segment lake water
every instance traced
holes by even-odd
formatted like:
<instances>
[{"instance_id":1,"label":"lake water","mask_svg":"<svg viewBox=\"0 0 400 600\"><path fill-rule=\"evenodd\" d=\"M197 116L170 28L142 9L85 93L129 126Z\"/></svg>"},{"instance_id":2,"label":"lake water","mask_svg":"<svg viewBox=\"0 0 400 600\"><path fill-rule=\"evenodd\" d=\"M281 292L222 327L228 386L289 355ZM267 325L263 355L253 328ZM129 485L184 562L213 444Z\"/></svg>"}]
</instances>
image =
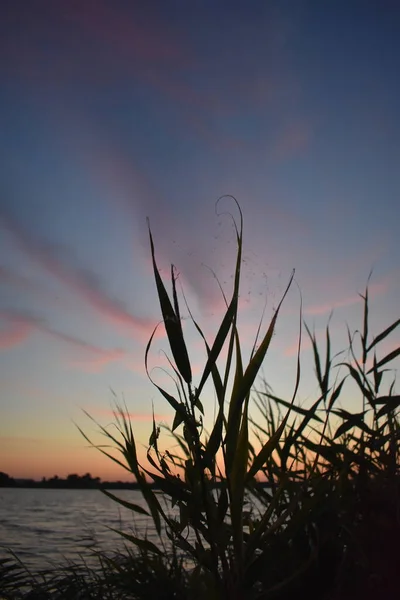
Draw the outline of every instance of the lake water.
<instances>
[{"instance_id":1,"label":"lake water","mask_svg":"<svg viewBox=\"0 0 400 600\"><path fill-rule=\"evenodd\" d=\"M121 530L125 533L136 533L140 537L145 535L159 547L160 542L151 518L131 511L118 504L97 490L89 489L46 489L0 488L0 557L10 556L8 550L12 550L28 568L34 571L60 565L67 560L78 562L83 558L90 565L95 567L98 563L93 558L93 548L94 542L101 550L111 553L123 549L128 542L110 528ZM139 491L129 490L112 490L114 495L148 509ZM178 508L172 509L159 493L159 498L164 506L164 510L171 516L177 516ZM254 500L257 512L263 510L261 504Z\"/></svg>"},{"instance_id":2,"label":"lake water","mask_svg":"<svg viewBox=\"0 0 400 600\"><path fill-rule=\"evenodd\" d=\"M124 547L124 540L116 533L107 528L111 527L129 533L135 528L142 534L146 531L149 539L154 541L158 539L151 519L128 510L113 501L97 490L0 488L0 557L6 556L8 548L15 552L25 565L34 570L44 568L68 560L78 560L80 555L90 560L90 550L94 540L105 550L111 552ZM139 491L113 490L114 495L147 508Z\"/></svg>"}]
</instances>

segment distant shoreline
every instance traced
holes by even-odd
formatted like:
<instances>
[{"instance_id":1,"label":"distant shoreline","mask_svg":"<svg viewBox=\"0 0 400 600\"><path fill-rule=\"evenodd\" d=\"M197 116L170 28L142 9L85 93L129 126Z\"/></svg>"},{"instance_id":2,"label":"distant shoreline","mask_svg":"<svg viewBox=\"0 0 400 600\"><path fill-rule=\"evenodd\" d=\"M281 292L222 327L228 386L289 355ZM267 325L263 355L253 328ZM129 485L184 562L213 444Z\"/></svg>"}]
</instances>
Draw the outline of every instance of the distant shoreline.
<instances>
[{"instance_id":1,"label":"distant shoreline","mask_svg":"<svg viewBox=\"0 0 400 600\"><path fill-rule=\"evenodd\" d=\"M109 490L140 490L140 486L135 482L111 481L103 481L98 477L91 477L89 473L81 477L75 474L69 475L65 479L57 476L48 479L44 478L39 481L31 479L19 479L13 478L4 473L0 472L0 489L10 488L27 489L95 489L100 490L104 489ZM153 483L147 484L153 489L160 489L157 485ZM264 482L260 482L260 487L270 487L268 483ZM219 487L217 484L215 487Z\"/></svg>"},{"instance_id":2,"label":"distant shoreline","mask_svg":"<svg viewBox=\"0 0 400 600\"><path fill-rule=\"evenodd\" d=\"M28 478L14 478L3 472L0 472L0 488L22 488L61 489L131 489L135 490L140 488L136 482L110 481L102 481L100 477L93 477L88 473L82 476L75 474L69 474L66 478L62 478L56 475L48 479L43 477L40 481Z\"/></svg>"},{"instance_id":3,"label":"distant shoreline","mask_svg":"<svg viewBox=\"0 0 400 600\"><path fill-rule=\"evenodd\" d=\"M108 489L125 489L138 490L140 489L138 485L134 483L122 482L101 482L100 485L70 485L62 483L58 485L44 485L40 482L29 483L25 482L19 483L7 485L0 485L0 490L9 488L14 489L78 489L82 490L86 489L90 490L97 489L95 490ZM149 484L154 490L156 486Z\"/></svg>"}]
</instances>

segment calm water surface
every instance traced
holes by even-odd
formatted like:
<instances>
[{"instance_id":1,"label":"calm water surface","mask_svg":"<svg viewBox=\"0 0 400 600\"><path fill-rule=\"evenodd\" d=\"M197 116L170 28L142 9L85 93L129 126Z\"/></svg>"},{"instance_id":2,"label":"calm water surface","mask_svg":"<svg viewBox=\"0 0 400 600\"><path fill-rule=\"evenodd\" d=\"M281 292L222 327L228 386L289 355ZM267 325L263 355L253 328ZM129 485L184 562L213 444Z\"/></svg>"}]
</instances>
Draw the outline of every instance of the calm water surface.
<instances>
[{"instance_id":1,"label":"calm water surface","mask_svg":"<svg viewBox=\"0 0 400 600\"><path fill-rule=\"evenodd\" d=\"M0 556L6 556L8 548L15 552L27 567L34 569L46 568L65 560L79 560L79 555L89 560L94 540L103 549L110 552L123 548L124 542L120 536L106 527L112 527L128 533L135 529L142 534L147 530L148 539L158 540L152 522L148 517L137 514L133 516L132 512L117 504L97 490L77 490L0 488ZM113 494L147 508L139 491L117 490Z\"/></svg>"}]
</instances>

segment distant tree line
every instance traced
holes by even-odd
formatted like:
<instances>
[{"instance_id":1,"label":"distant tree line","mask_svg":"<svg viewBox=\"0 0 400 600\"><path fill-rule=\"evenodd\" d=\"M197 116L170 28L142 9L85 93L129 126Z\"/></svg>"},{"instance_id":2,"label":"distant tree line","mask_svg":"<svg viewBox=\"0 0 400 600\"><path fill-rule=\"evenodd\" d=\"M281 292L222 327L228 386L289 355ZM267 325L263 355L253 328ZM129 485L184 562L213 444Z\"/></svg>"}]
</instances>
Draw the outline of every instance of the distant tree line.
<instances>
[{"instance_id":1,"label":"distant tree line","mask_svg":"<svg viewBox=\"0 0 400 600\"><path fill-rule=\"evenodd\" d=\"M0 488L8 487L29 488L75 489L132 489L134 490L139 489L138 483L134 482L112 481L103 481L98 477L92 477L89 472L82 476L75 474L70 474L65 478L61 478L57 475L50 478L43 477L40 481L32 479L21 479L13 478L4 472L0 472ZM268 482L262 483L259 484L264 487L269 487ZM151 488L156 488L155 484L150 484ZM220 487L217 482L214 487Z\"/></svg>"},{"instance_id":2,"label":"distant tree line","mask_svg":"<svg viewBox=\"0 0 400 600\"><path fill-rule=\"evenodd\" d=\"M32 479L19 479L13 478L4 472L0 472L0 487L43 488L78 489L96 489L100 488L115 489L137 489L138 485L134 482L125 482L119 481L113 482L103 481L98 477L92 477L89 472L84 475L70 474L65 478L61 478L57 475L48 479L43 477L41 481L37 481Z\"/></svg>"}]
</instances>

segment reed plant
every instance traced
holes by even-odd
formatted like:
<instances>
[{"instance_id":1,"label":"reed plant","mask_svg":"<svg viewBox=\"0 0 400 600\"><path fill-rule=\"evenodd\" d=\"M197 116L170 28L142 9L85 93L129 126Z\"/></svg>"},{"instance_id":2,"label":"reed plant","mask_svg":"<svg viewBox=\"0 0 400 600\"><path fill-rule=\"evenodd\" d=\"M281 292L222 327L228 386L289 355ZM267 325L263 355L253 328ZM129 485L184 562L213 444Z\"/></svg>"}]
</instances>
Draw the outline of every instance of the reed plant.
<instances>
[{"instance_id":1,"label":"reed plant","mask_svg":"<svg viewBox=\"0 0 400 600\"><path fill-rule=\"evenodd\" d=\"M183 331L175 268L171 266L172 293L168 294L158 269L153 238L149 224L150 248L158 299L171 353L170 364L177 391L174 395L154 382L148 369L148 357L156 329L152 334L145 350L145 366L149 378L175 413L171 432L181 452L175 455L160 449L160 429L154 420L147 453L147 466L140 464L137 455L135 437L125 408L117 404L115 416L119 437L100 426L101 430L122 455L119 459L99 445L99 450L133 474L147 503L146 513L151 517L162 544L166 536L185 556L192 567L188 583L189 597L241 600L245 598L291 597L318 572L317 598L343 571L343 560L352 538L360 493L365 488L395 481L398 474L399 396L394 395L394 383L383 396L381 388L388 363L399 355L400 348L379 359L375 356L378 347L399 324L398 320L371 341L368 326L368 287L365 293L363 329L359 335L361 343L361 360L356 356L353 336L349 331L349 358L340 364L349 373L339 381L332 378L333 363L329 326L326 331L326 357L322 360L315 336L306 326L311 341L320 393L309 410L295 405L300 375L301 316L296 376L292 398L285 400L273 395L268 388L258 394L255 401L264 416L265 426L251 420L250 405L254 383L269 349L281 307L293 280L293 274L265 332L259 326L248 364L243 364L243 353L237 325L242 255L242 212L234 198L239 214L238 222L234 219L237 247L233 289L230 298L224 296L226 310L213 342L209 344L202 329L193 316L184 296L185 306L206 350L207 359L198 382L194 383L188 349ZM360 412L351 413L337 404L348 376L355 381L361 393L362 404ZM203 398L205 386L211 379L218 405L210 433L205 436ZM120 532L126 539L156 557L161 549L148 539ZM179 510L178 516L171 517L151 483ZM135 512L143 513L143 508L105 492L116 501ZM261 445L257 450L250 441L251 425ZM333 430L331 417L339 418L343 421ZM226 344L226 359L222 361L221 352ZM370 354L373 358L372 366L367 367ZM263 479L269 483L269 490L262 485Z\"/></svg>"},{"instance_id":2,"label":"reed plant","mask_svg":"<svg viewBox=\"0 0 400 600\"><path fill-rule=\"evenodd\" d=\"M162 600L187 600L187 572L184 568L182 560L173 547L166 556L152 555L142 548L134 549L126 547L124 551L113 553L106 552L100 548L93 550L90 565L80 557L76 560L57 565L32 573L12 552L9 557L0 560L0 600L152 600L156 598Z\"/></svg>"},{"instance_id":3,"label":"reed plant","mask_svg":"<svg viewBox=\"0 0 400 600\"><path fill-rule=\"evenodd\" d=\"M290 518L290 509L276 516L277 495L262 518L253 519L244 509L246 490L259 487L257 476L277 446L288 419L290 408L272 437L265 441L257 453L251 454L249 436L249 404L252 387L269 348L281 306L293 279L293 273L265 334L255 341L248 364L243 364L242 351L237 325L239 292L242 258L242 212L236 202L239 213L238 223L233 219L236 234L237 250L233 289L230 299L225 298L226 310L212 345L208 343L201 328L186 305L195 327L204 343L207 359L198 384L194 384L188 350L182 326L181 312L176 283L176 269L171 265L172 297L168 295L157 266L153 237L149 226L150 247L155 280L162 315L172 357L170 364L175 377L176 395L171 394L153 381L148 370L148 357L155 329L145 350L145 366L149 377L163 397L175 411L172 433L182 452L179 457L159 450L160 430L154 421L147 454L150 467L139 464L133 430L124 410L120 406L116 416L120 435L118 439L105 428L100 429L121 452L122 461L100 446L101 451L134 475L142 493L160 539L165 535L190 559L192 566L193 595L201 588L202 597L239 599L257 595L257 582L252 570L253 563L263 553L266 541L273 531ZM204 388L210 378L219 404L209 437L205 435L203 427L204 410L202 400ZM153 482L180 512L177 518L170 517L149 482ZM147 539L142 539L123 533L131 542L155 554L160 552L159 547ZM113 499L136 512L143 512L142 508L118 499L112 494ZM221 351L226 343L228 349L225 363L221 368ZM292 401L293 405L300 375L299 368ZM217 461L218 451L221 455L221 465Z\"/></svg>"},{"instance_id":4,"label":"reed plant","mask_svg":"<svg viewBox=\"0 0 400 600\"><path fill-rule=\"evenodd\" d=\"M330 326L326 327L324 353L314 333L304 324L312 349L318 392L308 409L296 401L300 378L300 353L303 322L300 308L297 365L292 397L285 399L275 395L265 379L256 380L272 340L281 306L293 281L293 274L265 332L260 322L247 365L243 361L243 349L237 325L242 255L242 212L236 202L239 218L234 221L237 249L232 293L228 299L224 294L225 312L211 344L192 314L184 296L178 294L176 269L171 265L171 295L166 290L157 265L154 241L149 225L150 252L161 313L171 354L169 361L176 388L173 394L154 382L147 365L156 329L151 336L144 353L147 375L175 414L169 433L180 452L163 447L160 428L153 417L145 465L139 462L135 437L126 406L116 401L114 430L97 424L116 454L105 445L92 445L135 477L147 508L102 489L103 493L135 514L147 515L153 523L159 542L137 532L119 531L127 545L125 554L110 556L98 551L99 570L73 565L32 580L32 598L97 598L122 599L169 598L221 600L268 599L293 600L306 595L309 600L335 600L359 597L397 598L400 530L399 416L400 398L396 393L392 364L400 355L399 346L387 353L381 350L400 324L400 318L377 335L371 337L368 284L362 298L363 306L362 327L352 332L348 327L348 349L333 356ZM182 324L181 299L204 345L207 359L196 383ZM19 583L27 584L27 574L6 561L0 565L0 584L3 576L9 600ZM212 385L218 405L209 434L204 430L204 400L208 384ZM345 403L351 394L353 412ZM86 440L92 443L86 433L80 429ZM255 408L262 417L253 417Z\"/></svg>"},{"instance_id":5,"label":"reed plant","mask_svg":"<svg viewBox=\"0 0 400 600\"><path fill-rule=\"evenodd\" d=\"M290 406L297 417L285 431L275 453L269 457L262 470L269 481L273 482L279 473L286 472L292 481L302 483L304 496L315 499L308 520L318 541L318 572L313 579L324 578L327 567L331 574L331 588L334 583L340 594L350 589L349 596L362 593L366 597L394 598L398 584L397 573L400 557L400 423L399 415L400 397L395 390L395 371L389 368L400 355L400 347L395 347L389 352L382 352L381 347L400 324L400 318L372 338L369 327L369 285L361 296L363 303L362 327L353 331L347 326L348 348L334 356L331 355L331 337L329 323L325 334L325 357L321 353L315 334L305 325L310 339L319 391L310 408ZM288 402L272 393L265 380L263 389L257 393L256 403L264 418L266 427L254 422L258 437L271 437L276 430L276 414L287 409ZM358 406L357 412L350 412L340 400L346 395L352 406ZM349 382L353 383L350 398L346 388ZM325 555L326 569L322 564Z\"/></svg>"}]
</instances>

